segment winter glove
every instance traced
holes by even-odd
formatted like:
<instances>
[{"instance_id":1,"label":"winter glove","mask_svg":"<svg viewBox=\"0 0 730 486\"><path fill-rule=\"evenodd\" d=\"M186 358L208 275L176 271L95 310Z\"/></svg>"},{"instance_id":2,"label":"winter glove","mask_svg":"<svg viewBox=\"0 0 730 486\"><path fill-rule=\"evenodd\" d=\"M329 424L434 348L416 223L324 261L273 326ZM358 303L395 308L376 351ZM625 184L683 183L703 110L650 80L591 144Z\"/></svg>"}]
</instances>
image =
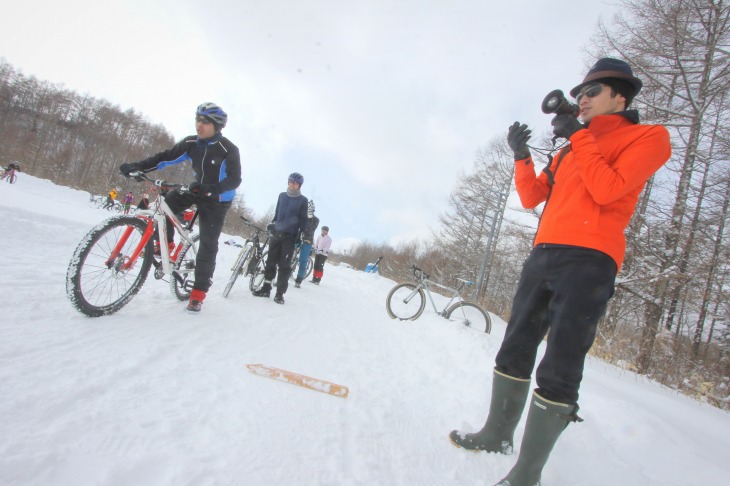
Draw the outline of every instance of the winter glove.
<instances>
[{"instance_id":1,"label":"winter glove","mask_svg":"<svg viewBox=\"0 0 730 486\"><path fill-rule=\"evenodd\" d=\"M273 223L271 223L267 225L267 231L269 232L273 232L275 228L275 224Z\"/></svg>"},{"instance_id":2,"label":"winter glove","mask_svg":"<svg viewBox=\"0 0 730 486\"><path fill-rule=\"evenodd\" d=\"M141 164L137 162L135 163L125 163L121 165L120 165L119 169L120 173L126 177L129 177L130 173L136 171L140 171L141 169Z\"/></svg>"},{"instance_id":3,"label":"winter glove","mask_svg":"<svg viewBox=\"0 0 730 486\"><path fill-rule=\"evenodd\" d=\"M198 194L202 186L202 184L201 183L196 181L189 184L188 189L189 192L196 194Z\"/></svg>"},{"instance_id":4,"label":"winter glove","mask_svg":"<svg viewBox=\"0 0 730 486\"><path fill-rule=\"evenodd\" d=\"M551 123L554 128L553 130L554 136L568 139L578 130L585 128L578 120L576 117L571 114L558 114L552 119Z\"/></svg>"},{"instance_id":5,"label":"winter glove","mask_svg":"<svg viewBox=\"0 0 730 486\"><path fill-rule=\"evenodd\" d=\"M530 157L530 152L527 146L527 142L531 136L531 130L529 130L526 124L520 124L519 122L515 122L508 130L507 141L509 146L513 151L515 160L521 160Z\"/></svg>"}]
</instances>

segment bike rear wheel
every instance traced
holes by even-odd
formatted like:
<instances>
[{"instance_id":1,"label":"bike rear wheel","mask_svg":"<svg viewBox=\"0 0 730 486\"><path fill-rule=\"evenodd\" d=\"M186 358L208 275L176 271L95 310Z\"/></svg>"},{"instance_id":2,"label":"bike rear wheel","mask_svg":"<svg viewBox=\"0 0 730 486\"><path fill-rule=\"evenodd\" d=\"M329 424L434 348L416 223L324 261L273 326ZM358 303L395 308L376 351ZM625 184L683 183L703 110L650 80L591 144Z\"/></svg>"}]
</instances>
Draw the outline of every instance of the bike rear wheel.
<instances>
[{"instance_id":1,"label":"bike rear wheel","mask_svg":"<svg viewBox=\"0 0 730 486\"><path fill-rule=\"evenodd\" d=\"M91 230L78 246L67 269L66 284L67 295L76 309L89 317L97 317L111 314L119 310L131 300L141 288L149 272L152 260L153 246L148 240L144 253L140 255L134 265L125 271L122 267L141 243L147 223L139 218L127 216L117 216L107 220ZM130 234L119 250L119 254L110 262L110 256L127 229L132 229Z\"/></svg>"},{"instance_id":2,"label":"bike rear wheel","mask_svg":"<svg viewBox=\"0 0 730 486\"><path fill-rule=\"evenodd\" d=\"M172 274L170 280L170 287L172 295L181 301L185 301L189 299L191 292L195 269L196 259L196 252L192 250L192 245L186 241L179 253L175 262L171 262L172 266ZM194 243L197 243L200 235L196 234L190 237Z\"/></svg>"},{"instance_id":3,"label":"bike rear wheel","mask_svg":"<svg viewBox=\"0 0 730 486\"><path fill-rule=\"evenodd\" d=\"M232 272L228 282L223 292L223 297L227 298L239 275L243 275L249 260L252 254L252 250L253 248L251 244L247 244L239 253L236 262L232 268Z\"/></svg>"},{"instance_id":4,"label":"bike rear wheel","mask_svg":"<svg viewBox=\"0 0 730 486\"><path fill-rule=\"evenodd\" d=\"M446 319L453 320L460 322L466 326L474 329L480 332L490 333L491 329L491 319L488 313L477 304L469 302L457 302L446 312Z\"/></svg>"},{"instance_id":5,"label":"bike rear wheel","mask_svg":"<svg viewBox=\"0 0 730 486\"><path fill-rule=\"evenodd\" d=\"M251 276L249 284L249 290L254 291L260 289L263 284L264 279L264 275L265 265L267 257L267 253L266 252L262 254L260 259L253 258L250 264L253 266L251 273Z\"/></svg>"},{"instance_id":6,"label":"bike rear wheel","mask_svg":"<svg viewBox=\"0 0 730 486\"><path fill-rule=\"evenodd\" d=\"M409 283L402 283L393 287L386 298L386 308L389 315L392 319L407 320L414 320L418 318L424 310L426 302L425 294L422 288L416 291L416 285Z\"/></svg>"}]
</instances>

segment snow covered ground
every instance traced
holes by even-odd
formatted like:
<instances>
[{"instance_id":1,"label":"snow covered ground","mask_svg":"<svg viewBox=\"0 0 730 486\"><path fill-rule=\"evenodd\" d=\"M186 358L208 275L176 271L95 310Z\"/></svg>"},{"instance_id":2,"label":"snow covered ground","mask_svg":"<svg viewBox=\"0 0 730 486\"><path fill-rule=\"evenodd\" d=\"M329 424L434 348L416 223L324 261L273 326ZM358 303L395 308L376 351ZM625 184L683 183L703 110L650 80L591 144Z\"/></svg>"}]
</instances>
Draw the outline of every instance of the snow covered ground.
<instances>
[{"instance_id":1,"label":"snow covered ground","mask_svg":"<svg viewBox=\"0 0 730 486\"><path fill-rule=\"evenodd\" d=\"M250 295L244 282L238 282L227 300L220 297L236 249L221 244L215 283L200 316L188 315L163 282L150 278L132 303L113 316L90 319L73 310L65 294L65 271L75 247L88 230L110 213L89 207L87 193L57 186L21 173L17 185L0 184L0 285L3 307L0 319L0 485L444 485L448 484L491 485L507 473L517 457L469 452L452 446L447 437L451 429L477 430L487 414L493 361L506 325L496 317L491 335L479 334L438 317L429 309L415 323L389 320L383 305L393 281L360 271L327 265L321 286L290 287L284 307ZM581 392L581 424L570 425L559 441L543 474L543 486L630 485L650 486L725 485L730 475L730 414L682 396L624 370L590 358ZM349 386L349 396L344 399L257 376L247 370L248 363L264 363ZM519 448L525 416L515 436Z\"/></svg>"}]
</instances>

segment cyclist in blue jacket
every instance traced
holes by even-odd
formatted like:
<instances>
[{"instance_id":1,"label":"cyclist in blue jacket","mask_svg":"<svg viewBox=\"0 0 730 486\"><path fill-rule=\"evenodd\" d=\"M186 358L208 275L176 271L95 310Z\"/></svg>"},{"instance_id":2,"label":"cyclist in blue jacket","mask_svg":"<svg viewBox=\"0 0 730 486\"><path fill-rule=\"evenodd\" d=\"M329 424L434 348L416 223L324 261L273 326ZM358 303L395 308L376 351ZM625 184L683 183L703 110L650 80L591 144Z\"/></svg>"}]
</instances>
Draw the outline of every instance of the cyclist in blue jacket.
<instances>
[{"instance_id":1,"label":"cyclist in blue jacket","mask_svg":"<svg viewBox=\"0 0 730 486\"><path fill-rule=\"evenodd\" d=\"M307 213L308 201L306 197L301 194L301 187L304 180L301 174L295 172L289 175L287 191L280 193L276 207L273 222L268 227L272 235L269 244L268 254L264 272L264 283L260 289L253 291L253 296L269 298L272 287L272 281L278 266L277 289L274 299L277 304L284 304L283 295L286 293L291 272L291 261L296 241L302 231L306 230L308 217Z\"/></svg>"},{"instance_id":2,"label":"cyclist in blue jacket","mask_svg":"<svg viewBox=\"0 0 730 486\"><path fill-rule=\"evenodd\" d=\"M189 192L171 191L165 196L165 201L175 214L181 214L183 210L193 205L197 206L199 214L200 244L196 259L194 283L187 309L191 312L199 312L212 282L218 249L218 240L221 233L226 214L241 182L241 168L239 148L221 134L221 130L226 126L228 117L225 111L213 103L207 102L198 106L195 119L196 135L188 136L168 150L159 153L139 162L122 164L119 171L127 177L130 172L155 168L160 169L180 163L191 162L195 181L189 185ZM167 234L171 234L170 225Z\"/></svg>"}]
</instances>

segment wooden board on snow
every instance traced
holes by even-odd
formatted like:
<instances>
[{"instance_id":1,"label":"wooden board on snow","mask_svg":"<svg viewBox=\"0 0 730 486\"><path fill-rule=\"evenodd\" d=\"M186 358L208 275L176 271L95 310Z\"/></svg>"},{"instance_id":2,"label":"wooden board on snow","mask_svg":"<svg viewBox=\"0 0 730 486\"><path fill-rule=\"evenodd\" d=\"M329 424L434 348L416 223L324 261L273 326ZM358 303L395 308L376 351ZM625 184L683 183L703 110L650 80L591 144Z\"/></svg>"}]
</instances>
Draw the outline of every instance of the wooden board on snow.
<instances>
[{"instance_id":1,"label":"wooden board on snow","mask_svg":"<svg viewBox=\"0 0 730 486\"><path fill-rule=\"evenodd\" d=\"M340 385L316 378L311 377L293 372L272 367L260 364L247 364L249 370L258 375L284 382L297 385L317 391L344 398L348 396L349 390L346 386Z\"/></svg>"}]
</instances>

